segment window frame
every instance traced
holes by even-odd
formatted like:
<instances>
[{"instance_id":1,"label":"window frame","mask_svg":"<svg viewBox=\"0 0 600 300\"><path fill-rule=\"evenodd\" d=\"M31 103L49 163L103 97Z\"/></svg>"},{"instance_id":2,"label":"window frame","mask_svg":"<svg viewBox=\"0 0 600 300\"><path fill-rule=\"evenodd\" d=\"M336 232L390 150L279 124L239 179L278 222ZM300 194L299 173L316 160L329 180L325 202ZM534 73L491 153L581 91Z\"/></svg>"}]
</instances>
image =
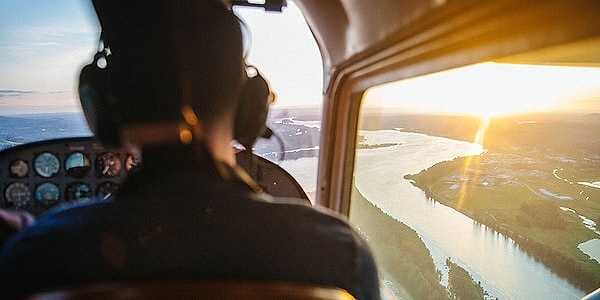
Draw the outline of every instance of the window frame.
<instances>
[{"instance_id":1,"label":"window frame","mask_svg":"<svg viewBox=\"0 0 600 300\"><path fill-rule=\"evenodd\" d=\"M598 3L591 1L568 1L560 0L548 5L547 1L505 1L461 3L451 2L430 11L375 46L354 56L337 66L331 67L333 71L324 96L323 115L316 202L347 216L349 212L359 113L363 95L368 88L382 84L508 56L587 39L600 37L600 19L594 15L598 10Z\"/></svg>"}]
</instances>

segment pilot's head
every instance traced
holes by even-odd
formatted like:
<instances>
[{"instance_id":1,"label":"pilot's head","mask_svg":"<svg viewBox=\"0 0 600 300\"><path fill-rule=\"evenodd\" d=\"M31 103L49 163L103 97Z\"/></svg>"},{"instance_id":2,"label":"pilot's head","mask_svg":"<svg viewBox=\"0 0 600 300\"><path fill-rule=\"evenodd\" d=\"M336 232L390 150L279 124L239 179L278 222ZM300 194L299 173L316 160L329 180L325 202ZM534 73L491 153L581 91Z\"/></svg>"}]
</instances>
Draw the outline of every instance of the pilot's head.
<instances>
[{"instance_id":1,"label":"pilot's head","mask_svg":"<svg viewBox=\"0 0 600 300\"><path fill-rule=\"evenodd\" d=\"M85 67L80 78L80 96L84 110L97 136L108 143L118 142L125 128L138 127L148 124L168 124L182 120L183 107L191 107L195 115L205 125L226 120L233 122L241 94L247 81L242 32L240 20L219 0L164 0L160 1L106 0L92 0L102 28L102 39L105 49L96 56L94 63Z\"/></svg>"}]
</instances>

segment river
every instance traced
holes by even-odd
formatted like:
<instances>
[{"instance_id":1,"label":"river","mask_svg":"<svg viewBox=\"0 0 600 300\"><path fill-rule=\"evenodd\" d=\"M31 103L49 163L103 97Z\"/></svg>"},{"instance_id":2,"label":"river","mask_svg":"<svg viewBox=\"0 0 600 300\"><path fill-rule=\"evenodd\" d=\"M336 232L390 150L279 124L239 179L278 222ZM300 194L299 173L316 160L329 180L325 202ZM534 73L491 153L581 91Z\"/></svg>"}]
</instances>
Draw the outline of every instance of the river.
<instances>
[{"instance_id":1,"label":"river","mask_svg":"<svg viewBox=\"0 0 600 300\"><path fill-rule=\"evenodd\" d=\"M503 299L578 299L584 296L583 292L552 272L519 249L512 240L482 225L475 223L471 219L449 207L428 199L422 191L403 178L407 174L414 174L439 162L449 160L459 156L476 155L484 151L480 145L438 137L396 130L360 131L365 138L365 143L370 145L398 143L394 146L359 150L356 161L356 185L362 195L395 219L407 225L416 231L430 251L437 267L443 274L442 284L447 282L447 270L444 266L446 258L450 258L470 273L475 281L480 281L483 287L491 296Z\"/></svg>"},{"instance_id":2,"label":"river","mask_svg":"<svg viewBox=\"0 0 600 300\"><path fill-rule=\"evenodd\" d=\"M392 130L360 131L365 138L364 143L372 145L383 144L394 146L359 150L356 161L356 184L361 194L392 217L415 230L431 253L437 268L443 273L442 283L447 285L447 269L445 265L446 258L451 257L453 261L469 272L475 281L479 281L490 296L502 299L580 299L585 293L551 271L518 248L514 241L474 221L451 208L429 199L425 196L424 192L403 178L405 174L414 174L439 162L449 160L459 156L476 155L483 151L481 145L421 134ZM312 196L316 188L316 182L314 176L318 159L313 157L281 161L281 166L289 171Z\"/></svg>"}]
</instances>

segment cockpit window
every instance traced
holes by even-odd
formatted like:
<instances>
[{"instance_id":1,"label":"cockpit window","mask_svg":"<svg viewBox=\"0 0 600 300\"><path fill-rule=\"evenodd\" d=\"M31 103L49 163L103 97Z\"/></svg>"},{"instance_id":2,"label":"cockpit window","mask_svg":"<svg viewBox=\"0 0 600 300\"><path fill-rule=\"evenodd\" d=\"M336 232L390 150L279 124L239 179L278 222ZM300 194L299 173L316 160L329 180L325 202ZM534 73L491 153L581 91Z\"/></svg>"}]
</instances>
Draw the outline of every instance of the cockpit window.
<instances>
[{"instance_id":1,"label":"cockpit window","mask_svg":"<svg viewBox=\"0 0 600 300\"><path fill-rule=\"evenodd\" d=\"M514 64L509 58L498 62L489 62L406 80L369 89L363 99L357 141L350 220L368 240L374 251L383 277L392 292L406 298L462 298L466 299L541 298L575 299L596 288L600 278L600 133L600 66L594 61L553 64Z\"/></svg>"},{"instance_id":2,"label":"cockpit window","mask_svg":"<svg viewBox=\"0 0 600 300\"><path fill-rule=\"evenodd\" d=\"M1 1L0 6L0 47L2 54L0 58L0 149L35 141L63 137L92 135L83 117L76 95L75 82L81 67L88 62L97 49L99 34L99 26L94 16L90 1L69 1L56 2L24 1Z\"/></svg>"},{"instance_id":3,"label":"cockpit window","mask_svg":"<svg viewBox=\"0 0 600 300\"><path fill-rule=\"evenodd\" d=\"M0 90L0 150L27 143L65 137L88 136L92 135L81 110L77 94L77 80L82 66L90 63L99 46L100 28L90 1L70 0L61 2L19 1L0 1ZM245 22L250 33L247 63L256 67L267 78L278 97L270 112L268 124L274 131L274 137L268 140L260 140L255 147L255 153L279 164L299 180L309 194L315 191L320 128L322 89L322 64L317 45L299 9L290 0L281 13L268 12L255 8L235 8L236 12Z\"/></svg>"},{"instance_id":4,"label":"cockpit window","mask_svg":"<svg viewBox=\"0 0 600 300\"><path fill-rule=\"evenodd\" d=\"M255 153L278 164L292 175L303 187L312 199L315 193L319 147L322 104L322 60L316 43L300 11L292 1L287 1L287 5L281 13L265 12L261 9L251 8L235 8L236 12L250 28L250 49L246 63L257 67L269 82L277 97L276 101L271 108L267 125L274 131L274 136L269 139L260 139L253 148Z\"/></svg>"}]
</instances>

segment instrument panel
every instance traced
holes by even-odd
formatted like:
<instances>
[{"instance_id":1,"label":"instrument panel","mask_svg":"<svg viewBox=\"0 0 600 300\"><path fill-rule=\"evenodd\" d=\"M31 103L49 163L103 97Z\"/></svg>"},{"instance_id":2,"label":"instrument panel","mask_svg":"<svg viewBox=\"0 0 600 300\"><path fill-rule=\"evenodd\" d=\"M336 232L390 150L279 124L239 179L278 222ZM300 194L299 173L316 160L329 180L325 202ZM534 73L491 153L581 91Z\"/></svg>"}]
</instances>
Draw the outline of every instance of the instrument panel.
<instances>
[{"instance_id":1,"label":"instrument panel","mask_svg":"<svg viewBox=\"0 0 600 300\"><path fill-rule=\"evenodd\" d=\"M106 148L89 137L44 141L17 146L0 152L0 186L2 190L0 207L25 209L33 213L38 214L58 204L68 202L86 201L95 196L107 196L114 192L125 177L139 168L141 160L138 149L120 149Z\"/></svg>"},{"instance_id":2,"label":"instrument panel","mask_svg":"<svg viewBox=\"0 0 600 300\"><path fill-rule=\"evenodd\" d=\"M37 215L59 204L65 203L86 201L95 196L105 197L117 190L120 184L128 175L141 167L141 155L137 148L106 148L91 137L77 137L37 142L17 146L0 152L0 207L24 209ZM302 198L309 201L302 187L282 168L265 159L250 153L240 152L237 156L238 162L265 191L273 196Z\"/></svg>"}]
</instances>

